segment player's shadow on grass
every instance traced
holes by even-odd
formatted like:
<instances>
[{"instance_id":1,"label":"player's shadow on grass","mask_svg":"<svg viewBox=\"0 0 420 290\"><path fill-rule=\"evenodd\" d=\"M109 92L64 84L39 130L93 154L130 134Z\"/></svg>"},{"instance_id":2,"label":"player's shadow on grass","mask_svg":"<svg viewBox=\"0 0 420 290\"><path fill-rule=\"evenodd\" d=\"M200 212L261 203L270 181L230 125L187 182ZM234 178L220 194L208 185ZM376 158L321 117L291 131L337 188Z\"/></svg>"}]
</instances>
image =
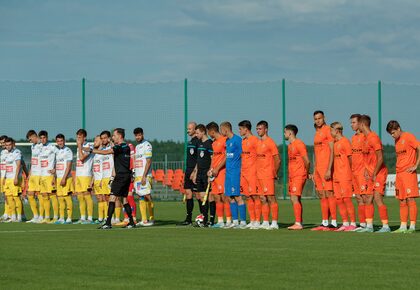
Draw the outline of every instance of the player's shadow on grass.
<instances>
[{"instance_id":1,"label":"player's shadow on grass","mask_svg":"<svg viewBox=\"0 0 420 290\"><path fill-rule=\"evenodd\" d=\"M173 226L177 225L180 221L178 220L155 220L155 222L154 226Z\"/></svg>"}]
</instances>

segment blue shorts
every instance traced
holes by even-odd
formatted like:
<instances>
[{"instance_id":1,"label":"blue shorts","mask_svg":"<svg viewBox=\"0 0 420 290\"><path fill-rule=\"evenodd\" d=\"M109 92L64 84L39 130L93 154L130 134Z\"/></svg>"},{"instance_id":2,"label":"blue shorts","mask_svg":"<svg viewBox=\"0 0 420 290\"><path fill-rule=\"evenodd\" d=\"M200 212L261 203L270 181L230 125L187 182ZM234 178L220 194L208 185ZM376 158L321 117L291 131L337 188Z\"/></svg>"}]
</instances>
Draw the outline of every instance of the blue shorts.
<instances>
[{"instance_id":1,"label":"blue shorts","mask_svg":"<svg viewBox=\"0 0 420 290\"><path fill-rule=\"evenodd\" d=\"M226 171L225 184L225 195L231 197L239 196L241 195L240 190L240 171L231 173L228 173L228 171Z\"/></svg>"}]
</instances>

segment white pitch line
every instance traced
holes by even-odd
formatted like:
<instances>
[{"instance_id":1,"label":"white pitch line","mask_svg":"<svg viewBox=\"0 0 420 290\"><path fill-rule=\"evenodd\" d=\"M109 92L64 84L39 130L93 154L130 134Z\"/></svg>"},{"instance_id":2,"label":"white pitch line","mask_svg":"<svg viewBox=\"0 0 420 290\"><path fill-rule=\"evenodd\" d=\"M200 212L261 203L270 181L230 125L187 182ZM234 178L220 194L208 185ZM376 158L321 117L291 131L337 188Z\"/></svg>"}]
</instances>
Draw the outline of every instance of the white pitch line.
<instances>
[{"instance_id":1,"label":"white pitch line","mask_svg":"<svg viewBox=\"0 0 420 290\"><path fill-rule=\"evenodd\" d=\"M67 232L88 231L99 231L99 229L93 228L86 229L88 228L84 229L59 229L39 230L3 230L5 231L0 230L0 234L5 233L29 233L48 232ZM142 227L141 230L158 229L173 229L177 228L179 229L184 227L168 226L156 226L154 227ZM119 230L129 230L119 227L115 227L112 229L108 231ZM136 230L141 228L136 228L138 229L129 229L132 230ZM109 230L105 230L103 231L107 231Z\"/></svg>"}]
</instances>

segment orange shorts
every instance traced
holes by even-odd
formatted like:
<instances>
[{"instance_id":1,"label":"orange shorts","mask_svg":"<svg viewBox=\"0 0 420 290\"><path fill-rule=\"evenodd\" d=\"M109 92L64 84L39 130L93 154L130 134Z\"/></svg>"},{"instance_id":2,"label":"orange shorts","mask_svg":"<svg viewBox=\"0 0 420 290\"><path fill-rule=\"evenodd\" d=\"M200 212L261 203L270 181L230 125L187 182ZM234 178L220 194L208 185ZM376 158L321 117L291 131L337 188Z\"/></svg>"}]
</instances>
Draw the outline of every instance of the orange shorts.
<instances>
[{"instance_id":1,"label":"orange shorts","mask_svg":"<svg viewBox=\"0 0 420 290\"><path fill-rule=\"evenodd\" d=\"M260 195L271 196L275 195L275 180L273 179L258 179L257 190L257 194Z\"/></svg>"},{"instance_id":2,"label":"orange shorts","mask_svg":"<svg viewBox=\"0 0 420 290\"><path fill-rule=\"evenodd\" d=\"M379 193L382 195L384 195L386 185L387 173L383 173L385 174L378 174L376 177L376 179L374 183L371 179L367 181L367 185L366 194L372 195L375 192Z\"/></svg>"},{"instance_id":3,"label":"orange shorts","mask_svg":"<svg viewBox=\"0 0 420 290\"><path fill-rule=\"evenodd\" d=\"M365 174L356 174L358 175L353 175L353 193L359 195L366 194L367 186L368 181L366 179L364 175Z\"/></svg>"},{"instance_id":4,"label":"orange shorts","mask_svg":"<svg viewBox=\"0 0 420 290\"><path fill-rule=\"evenodd\" d=\"M333 185L334 189L334 196L337 198L343 198L352 197L353 191L353 186L352 181L334 181Z\"/></svg>"},{"instance_id":5,"label":"orange shorts","mask_svg":"<svg viewBox=\"0 0 420 290\"><path fill-rule=\"evenodd\" d=\"M243 194L246 196L256 195L257 193L257 180L255 176L249 176L241 175L240 186L240 190L242 195Z\"/></svg>"},{"instance_id":6,"label":"orange shorts","mask_svg":"<svg viewBox=\"0 0 420 290\"><path fill-rule=\"evenodd\" d=\"M331 178L329 181L325 180L324 176L327 169L315 169L314 177L316 190L319 191L332 191L333 189L333 182Z\"/></svg>"},{"instance_id":7,"label":"orange shorts","mask_svg":"<svg viewBox=\"0 0 420 290\"><path fill-rule=\"evenodd\" d=\"M306 182L306 178L298 177L296 178L289 178L288 185L288 191L289 195L301 196L303 191L304 186Z\"/></svg>"},{"instance_id":8,"label":"orange shorts","mask_svg":"<svg viewBox=\"0 0 420 290\"><path fill-rule=\"evenodd\" d=\"M225 174L225 172L220 172L214 180L212 181L211 186L211 194L218 195L223 194L224 192Z\"/></svg>"},{"instance_id":9,"label":"orange shorts","mask_svg":"<svg viewBox=\"0 0 420 290\"><path fill-rule=\"evenodd\" d=\"M419 197L419 192L418 183L417 172L411 173L406 172L396 173L396 184L395 182L396 190L396 198L401 200L409 198L414 198Z\"/></svg>"}]
</instances>

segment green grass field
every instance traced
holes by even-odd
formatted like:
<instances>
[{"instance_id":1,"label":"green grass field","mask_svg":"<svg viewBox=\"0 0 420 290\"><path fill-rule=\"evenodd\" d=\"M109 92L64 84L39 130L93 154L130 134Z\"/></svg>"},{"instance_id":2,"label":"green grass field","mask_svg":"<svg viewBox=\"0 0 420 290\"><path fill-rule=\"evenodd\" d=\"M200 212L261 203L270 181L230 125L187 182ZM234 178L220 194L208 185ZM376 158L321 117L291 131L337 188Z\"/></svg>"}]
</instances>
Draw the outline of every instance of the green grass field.
<instances>
[{"instance_id":1,"label":"green grass field","mask_svg":"<svg viewBox=\"0 0 420 290\"><path fill-rule=\"evenodd\" d=\"M276 231L231 230L204 228L176 227L175 223L184 218L184 204L172 202L160 202L155 204L157 223L155 227L128 230L115 228L109 231L97 230L95 225L56 225L34 224L0 224L0 289L73 289L77 288L102 289L241 289L352 289L395 288L416 289L420 283L420 233L408 235L319 232L304 231L292 232L285 229L293 220L292 208L288 201L280 201L279 218L282 228ZM304 200L304 221L307 226L318 224L320 217L319 202L315 200ZM394 229L398 225L399 215L397 201L390 198L385 200L389 208L391 224Z\"/></svg>"}]
</instances>

